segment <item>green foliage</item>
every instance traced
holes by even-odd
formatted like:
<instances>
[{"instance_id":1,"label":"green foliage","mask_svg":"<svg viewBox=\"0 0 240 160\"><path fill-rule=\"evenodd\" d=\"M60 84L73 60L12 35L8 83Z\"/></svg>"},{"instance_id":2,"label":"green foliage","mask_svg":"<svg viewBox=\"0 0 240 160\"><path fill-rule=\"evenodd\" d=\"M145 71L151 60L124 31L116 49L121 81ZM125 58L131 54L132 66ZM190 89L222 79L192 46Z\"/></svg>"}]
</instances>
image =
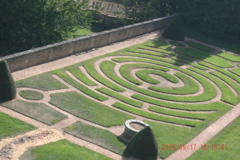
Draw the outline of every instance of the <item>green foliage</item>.
<instances>
[{"instance_id":1,"label":"green foliage","mask_svg":"<svg viewBox=\"0 0 240 160\"><path fill-rule=\"evenodd\" d=\"M182 21L180 15L178 15L170 24L166 29L163 34L164 37L169 39L179 41L183 41L184 39L184 34Z\"/></svg>"},{"instance_id":2,"label":"green foliage","mask_svg":"<svg viewBox=\"0 0 240 160\"><path fill-rule=\"evenodd\" d=\"M49 107L49 106L42 103L36 103L28 102L20 100L16 100L16 101L7 102L2 104L4 106L15 111L32 118L34 119L42 122L49 125L52 125L66 118L67 118L67 116Z\"/></svg>"},{"instance_id":3,"label":"green foliage","mask_svg":"<svg viewBox=\"0 0 240 160\"><path fill-rule=\"evenodd\" d=\"M0 61L0 101L8 101L14 99L16 96L16 89L15 84L13 78L11 74L11 72L6 61Z\"/></svg>"},{"instance_id":4,"label":"green foliage","mask_svg":"<svg viewBox=\"0 0 240 160\"><path fill-rule=\"evenodd\" d=\"M122 154L125 147L125 145L121 142L119 141L118 137L109 131L99 128L92 126L82 122L79 121L69 126L64 129L64 131L77 137L93 143L119 154Z\"/></svg>"},{"instance_id":5,"label":"green foliage","mask_svg":"<svg viewBox=\"0 0 240 160\"><path fill-rule=\"evenodd\" d=\"M66 140L58 140L60 141L50 143L45 145L35 147L24 153L19 159L22 160L69 160L111 160L111 159L101 154L95 152L85 147L80 146L70 142Z\"/></svg>"},{"instance_id":6,"label":"green foliage","mask_svg":"<svg viewBox=\"0 0 240 160\"><path fill-rule=\"evenodd\" d=\"M180 11L180 7L182 3L182 1L176 0L168 0L170 1L162 0L122 0L123 4L126 6L125 9L126 16L134 22L142 21L152 19L157 18L171 14L175 13Z\"/></svg>"},{"instance_id":7,"label":"green foliage","mask_svg":"<svg viewBox=\"0 0 240 160\"><path fill-rule=\"evenodd\" d=\"M139 158L142 160L156 160L158 156L158 145L155 137L150 126L147 127L143 129L132 138L129 142L124 152L126 154L128 154L134 157Z\"/></svg>"},{"instance_id":8,"label":"green foliage","mask_svg":"<svg viewBox=\"0 0 240 160\"><path fill-rule=\"evenodd\" d=\"M182 13L184 23L195 28L197 28L202 32L213 37L225 39L233 41L240 41L240 21L236 21L240 18L240 1L236 0L225 0L221 1L217 0L210 0L212 1L206 0L123 0L123 4L128 7L125 8L126 16L134 22L142 21L151 19L170 15L174 13Z\"/></svg>"},{"instance_id":9,"label":"green foliage","mask_svg":"<svg viewBox=\"0 0 240 160\"><path fill-rule=\"evenodd\" d=\"M0 141L3 138L10 136L15 136L19 134L24 133L31 130L35 129L35 127L31 125L19 120L12 117L6 114L0 112Z\"/></svg>"},{"instance_id":10,"label":"green foliage","mask_svg":"<svg viewBox=\"0 0 240 160\"><path fill-rule=\"evenodd\" d=\"M19 91L19 95L24 98L26 99L33 100L40 100L44 98L44 95L41 93L36 91L28 90L24 90L20 92Z\"/></svg>"},{"instance_id":11,"label":"green foliage","mask_svg":"<svg viewBox=\"0 0 240 160\"><path fill-rule=\"evenodd\" d=\"M235 20L240 19L240 1L236 0L225 0L221 1L215 0L207 1L209 0L185 0L183 6L182 14L183 12L185 22L189 25L196 27L200 29L205 33L213 37L226 39L234 41L239 40L240 40L240 27L239 29L240 22Z\"/></svg>"},{"instance_id":12,"label":"green foliage","mask_svg":"<svg viewBox=\"0 0 240 160\"><path fill-rule=\"evenodd\" d=\"M63 0L33 0L23 1L14 0L10 1L1 1L0 8L0 48L1 48L0 52L7 54L21 51L61 41L69 36L69 32L73 32L77 30L77 28L89 26L92 20L91 13L88 9L88 1L86 0L81 1Z\"/></svg>"}]
</instances>

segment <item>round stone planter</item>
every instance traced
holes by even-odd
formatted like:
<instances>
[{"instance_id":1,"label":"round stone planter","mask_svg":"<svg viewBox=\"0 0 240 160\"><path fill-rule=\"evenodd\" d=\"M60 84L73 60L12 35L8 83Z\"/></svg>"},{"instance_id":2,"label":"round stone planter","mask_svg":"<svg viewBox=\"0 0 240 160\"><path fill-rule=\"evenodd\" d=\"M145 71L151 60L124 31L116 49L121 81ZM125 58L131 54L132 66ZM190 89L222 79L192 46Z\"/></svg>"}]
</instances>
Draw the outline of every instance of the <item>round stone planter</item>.
<instances>
[{"instance_id":1,"label":"round stone planter","mask_svg":"<svg viewBox=\"0 0 240 160\"><path fill-rule=\"evenodd\" d=\"M122 135L122 138L125 140L123 141L129 142L132 137L141 130L150 125L147 125L149 124L143 122L143 121L133 119L131 120L127 120L125 123L125 129Z\"/></svg>"}]
</instances>

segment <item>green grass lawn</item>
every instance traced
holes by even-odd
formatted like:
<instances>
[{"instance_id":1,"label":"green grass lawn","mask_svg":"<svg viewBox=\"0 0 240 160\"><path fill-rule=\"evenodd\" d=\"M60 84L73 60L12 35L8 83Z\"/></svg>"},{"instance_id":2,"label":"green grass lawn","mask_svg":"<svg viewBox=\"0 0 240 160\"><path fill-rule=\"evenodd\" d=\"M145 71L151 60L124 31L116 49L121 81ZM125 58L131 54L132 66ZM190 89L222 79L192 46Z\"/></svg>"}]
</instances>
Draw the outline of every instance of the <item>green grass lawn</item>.
<instances>
[{"instance_id":1,"label":"green grass lawn","mask_svg":"<svg viewBox=\"0 0 240 160\"><path fill-rule=\"evenodd\" d=\"M239 76L240 76L240 68L235 68L237 69L230 69L229 71Z\"/></svg>"},{"instance_id":2,"label":"green grass lawn","mask_svg":"<svg viewBox=\"0 0 240 160\"><path fill-rule=\"evenodd\" d=\"M163 71L169 71L169 69L159 66L152 65L150 64L146 64L136 63L134 64L126 64L121 66L119 72L120 70L121 75L126 79L134 84L139 85L143 84L142 83L142 82L136 79L132 76L131 75L131 70L138 69L149 69ZM115 58L114 57L113 61L118 62L119 60L120 59L121 61L121 58ZM108 67L107 64L106 67Z\"/></svg>"},{"instance_id":3,"label":"green grass lawn","mask_svg":"<svg viewBox=\"0 0 240 160\"><path fill-rule=\"evenodd\" d=\"M11 137L28 132L29 131L36 129L37 128L29 124L19 120L1 112L0 113L0 140L7 137Z\"/></svg>"},{"instance_id":4,"label":"green grass lawn","mask_svg":"<svg viewBox=\"0 0 240 160\"><path fill-rule=\"evenodd\" d=\"M86 97L75 92L67 92L63 93L59 93L53 94L52 93L50 103L61 109L62 109L74 115L84 119L103 126L108 127L118 125L122 125L128 119L132 119L133 117L121 112L108 107L90 99L86 98Z\"/></svg>"},{"instance_id":5,"label":"green grass lawn","mask_svg":"<svg viewBox=\"0 0 240 160\"><path fill-rule=\"evenodd\" d=\"M80 146L77 145L66 140L58 140L60 141L50 143L48 144L32 148L28 151L27 151L18 159L21 160L110 160L112 159L107 157L103 155L102 155L84 147Z\"/></svg>"},{"instance_id":6,"label":"green grass lawn","mask_svg":"<svg viewBox=\"0 0 240 160\"><path fill-rule=\"evenodd\" d=\"M41 93L36 91L28 90L24 90L20 92L19 91L19 95L24 98L26 99L33 100L40 100L44 98L44 95Z\"/></svg>"},{"instance_id":7,"label":"green grass lawn","mask_svg":"<svg viewBox=\"0 0 240 160\"><path fill-rule=\"evenodd\" d=\"M234 62L240 62L240 56L239 56L235 54L231 54L227 52L221 52L217 54L219 56L226 59L231 61Z\"/></svg>"},{"instance_id":8,"label":"green grass lawn","mask_svg":"<svg viewBox=\"0 0 240 160\"><path fill-rule=\"evenodd\" d=\"M155 79L148 75L151 74L160 76L164 78L168 81L173 83L177 83L178 81L178 79L171 75L167 73L157 71L153 70L141 70L137 72L136 71L136 76L140 78L142 80L148 83L153 84L158 84L159 82L159 81Z\"/></svg>"},{"instance_id":9,"label":"green grass lawn","mask_svg":"<svg viewBox=\"0 0 240 160\"><path fill-rule=\"evenodd\" d=\"M124 148L125 150L125 145L121 142L117 136L110 132L106 130L94 127L79 121L70 126L66 127L64 131L75 136L80 138L98 145L102 147L112 151L118 154L122 155Z\"/></svg>"},{"instance_id":10,"label":"green grass lawn","mask_svg":"<svg viewBox=\"0 0 240 160\"><path fill-rule=\"evenodd\" d=\"M43 74L42 74L32 77L22 80L16 82L16 87L20 88L21 87L31 88L38 89L45 91L56 90L60 89L64 89L67 88L66 86L54 78L51 74L47 73Z\"/></svg>"},{"instance_id":11,"label":"green grass lawn","mask_svg":"<svg viewBox=\"0 0 240 160\"><path fill-rule=\"evenodd\" d=\"M98 91L105 94L109 96L117 99L121 101L131 105L139 108L142 107L143 103L140 102L127 97L119 94L113 91L106 88L97 88Z\"/></svg>"},{"instance_id":12,"label":"green grass lawn","mask_svg":"<svg viewBox=\"0 0 240 160\"><path fill-rule=\"evenodd\" d=\"M80 91L81 91L86 94L100 101L104 101L108 99L108 98L102 95L95 92L88 88L83 85L82 85L75 80L71 78L68 74L63 71L59 70L52 72L58 75L58 76L66 82L74 87Z\"/></svg>"},{"instance_id":13,"label":"green grass lawn","mask_svg":"<svg viewBox=\"0 0 240 160\"><path fill-rule=\"evenodd\" d=\"M2 105L10 109L20 113L34 119L49 125L52 125L66 118L67 118L67 116L57 111L42 103L40 103L27 102L20 100L15 100L17 101L12 101L4 103Z\"/></svg>"},{"instance_id":14,"label":"green grass lawn","mask_svg":"<svg viewBox=\"0 0 240 160\"><path fill-rule=\"evenodd\" d=\"M104 66L105 70L103 70L104 74L117 83L125 87L140 93L156 98L168 100L173 101L192 102L200 101L204 101L209 100L215 97L217 93L213 85L205 79L200 76L197 75L197 74L183 70L181 71L183 71L199 81L203 86L205 91L204 94L199 95L191 97L187 97L175 96L158 93L152 92L148 90L143 89L136 86L127 82L115 75L114 68L116 64L113 62L109 61L105 61L99 66ZM174 68L174 66L171 66L171 68Z\"/></svg>"},{"instance_id":15,"label":"green grass lawn","mask_svg":"<svg viewBox=\"0 0 240 160\"><path fill-rule=\"evenodd\" d=\"M207 148L204 148L204 146L201 148L191 156L188 160L205 159L213 160L217 159L218 160L235 160L240 159L240 144L238 140L240 139L240 133L239 135L240 125L240 117L239 117L236 119L219 133L212 139L206 144Z\"/></svg>"},{"instance_id":16,"label":"green grass lawn","mask_svg":"<svg viewBox=\"0 0 240 160\"><path fill-rule=\"evenodd\" d=\"M84 64L83 64L88 73L89 74L96 80L106 86L118 92L123 92L124 90L123 88L119 86L114 84L110 81L100 75L95 69L93 65L94 61L92 60L93 61L89 60L91 61L85 61Z\"/></svg>"},{"instance_id":17,"label":"green grass lawn","mask_svg":"<svg viewBox=\"0 0 240 160\"><path fill-rule=\"evenodd\" d=\"M96 86L97 84L84 75L82 71L78 68L73 67L68 70L77 78L77 79L81 81L87 85L92 86Z\"/></svg>"},{"instance_id":18,"label":"green grass lawn","mask_svg":"<svg viewBox=\"0 0 240 160\"><path fill-rule=\"evenodd\" d=\"M179 78L183 83L184 81L184 86L182 87L165 87L167 88L155 86L150 86L149 89L152 90L159 92L174 94L192 94L197 92L198 90L199 92L199 87L197 83L192 79L187 76L186 75L179 72L174 75Z\"/></svg>"}]
</instances>

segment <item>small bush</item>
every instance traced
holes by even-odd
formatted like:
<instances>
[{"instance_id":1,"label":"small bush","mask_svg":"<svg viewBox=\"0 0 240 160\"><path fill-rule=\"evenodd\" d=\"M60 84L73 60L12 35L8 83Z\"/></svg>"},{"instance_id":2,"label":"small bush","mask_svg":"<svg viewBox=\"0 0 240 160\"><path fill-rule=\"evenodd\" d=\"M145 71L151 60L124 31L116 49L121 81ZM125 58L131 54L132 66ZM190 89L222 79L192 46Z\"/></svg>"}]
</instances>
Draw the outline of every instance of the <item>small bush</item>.
<instances>
[{"instance_id":1,"label":"small bush","mask_svg":"<svg viewBox=\"0 0 240 160\"><path fill-rule=\"evenodd\" d=\"M14 99L16 96L16 89L14 81L7 63L4 59L3 61L0 61L0 101L8 101Z\"/></svg>"}]
</instances>

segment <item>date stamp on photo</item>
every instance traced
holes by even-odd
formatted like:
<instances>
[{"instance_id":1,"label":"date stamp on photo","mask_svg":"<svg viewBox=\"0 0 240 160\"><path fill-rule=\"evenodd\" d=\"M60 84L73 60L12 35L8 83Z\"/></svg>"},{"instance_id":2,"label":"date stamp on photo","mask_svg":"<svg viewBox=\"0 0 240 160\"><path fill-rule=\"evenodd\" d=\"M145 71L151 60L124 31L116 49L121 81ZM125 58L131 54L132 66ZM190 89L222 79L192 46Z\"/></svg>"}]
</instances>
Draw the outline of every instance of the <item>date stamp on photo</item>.
<instances>
[{"instance_id":1,"label":"date stamp on photo","mask_svg":"<svg viewBox=\"0 0 240 160\"><path fill-rule=\"evenodd\" d=\"M162 146L161 150L195 150L199 149L206 150L228 150L228 145L226 144L205 144L198 146L200 145L194 144L162 144Z\"/></svg>"}]
</instances>

